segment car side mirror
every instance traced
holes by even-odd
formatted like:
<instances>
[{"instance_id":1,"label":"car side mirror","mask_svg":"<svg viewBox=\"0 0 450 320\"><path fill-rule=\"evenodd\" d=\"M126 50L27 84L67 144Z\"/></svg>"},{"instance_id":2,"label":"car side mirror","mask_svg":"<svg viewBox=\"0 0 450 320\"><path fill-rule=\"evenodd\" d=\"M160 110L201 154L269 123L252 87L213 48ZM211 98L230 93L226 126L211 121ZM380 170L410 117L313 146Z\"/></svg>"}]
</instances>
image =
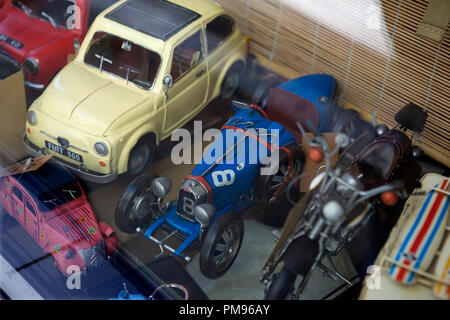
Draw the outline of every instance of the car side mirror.
<instances>
[{"instance_id":1,"label":"car side mirror","mask_svg":"<svg viewBox=\"0 0 450 320\"><path fill-rule=\"evenodd\" d=\"M80 43L78 39L76 37L73 41L73 47L76 55L77 54L78 54L80 47Z\"/></svg>"},{"instance_id":2,"label":"car side mirror","mask_svg":"<svg viewBox=\"0 0 450 320\"><path fill-rule=\"evenodd\" d=\"M199 223L200 223L202 227L205 226L209 225L210 221L211 222L215 215L216 211L215 206L209 203L205 203L199 205L194 208L194 216Z\"/></svg>"},{"instance_id":3,"label":"car side mirror","mask_svg":"<svg viewBox=\"0 0 450 320\"><path fill-rule=\"evenodd\" d=\"M158 198L162 199L168 195L171 189L172 185L172 183L170 179L166 177L159 177L155 179L154 179L151 184L152 190Z\"/></svg>"}]
</instances>

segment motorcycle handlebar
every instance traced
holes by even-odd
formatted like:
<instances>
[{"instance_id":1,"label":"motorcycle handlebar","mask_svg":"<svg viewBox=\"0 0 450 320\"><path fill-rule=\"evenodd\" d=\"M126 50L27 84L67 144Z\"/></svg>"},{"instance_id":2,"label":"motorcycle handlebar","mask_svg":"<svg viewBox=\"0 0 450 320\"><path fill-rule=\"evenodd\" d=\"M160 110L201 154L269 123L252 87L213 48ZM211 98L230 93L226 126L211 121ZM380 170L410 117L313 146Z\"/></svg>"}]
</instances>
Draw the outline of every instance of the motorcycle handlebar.
<instances>
[{"instance_id":1,"label":"motorcycle handlebar","mask_svg":"<svg viewBox=\"0 0 450 320\"><path fill-rule=\"evenodd\" d=\"M309 118L306 119L306 124L310 130L314 135L318 137L322 135L319 129L313 121Z\"/></svg>"},{"instance_id":2,"label":"motorcycle handlebar","mask_svg":"<svg viewBox=\"0 0 450 320\"><path fill-rule=\"evenodd\" d=\"M374 188L373 189L362 192L362 195L366 198L370 198L378 195L385 192L390 191L396 190L400 190L405 188L405 184L403 182L399 181L392 181L394 182Z\"/></svg>"}]
</instances>

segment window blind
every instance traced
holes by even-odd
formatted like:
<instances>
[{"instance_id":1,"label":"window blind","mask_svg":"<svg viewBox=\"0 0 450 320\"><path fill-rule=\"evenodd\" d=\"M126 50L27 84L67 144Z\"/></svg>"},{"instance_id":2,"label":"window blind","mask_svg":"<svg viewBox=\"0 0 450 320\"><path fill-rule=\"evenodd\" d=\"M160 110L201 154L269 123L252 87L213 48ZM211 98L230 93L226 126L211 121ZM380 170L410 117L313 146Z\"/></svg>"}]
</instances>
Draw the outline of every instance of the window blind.
<instances>
[{"instance_id":1,"label":"window blind","mask_svg":"<svg viewBox=\"0 0 450 320\"><path fill-rule=\"evenodd\" d=\"M428 0L235 0L218 0L220 4L233 15L243 31L251 37L251 51L257 56L261 63L288 78L310 73L330 73L338 79L338 95L343 108L356 108L368 121L375 116L378 123L386 123L391 127L395 125L394 114L408 102L413 102L427 109L429 115L425 129L418 142L427 154L450 167L450 36L447 28L444 38L440 43L418 35L416 31L426 11Z\"/></svg>"}]
</instances>

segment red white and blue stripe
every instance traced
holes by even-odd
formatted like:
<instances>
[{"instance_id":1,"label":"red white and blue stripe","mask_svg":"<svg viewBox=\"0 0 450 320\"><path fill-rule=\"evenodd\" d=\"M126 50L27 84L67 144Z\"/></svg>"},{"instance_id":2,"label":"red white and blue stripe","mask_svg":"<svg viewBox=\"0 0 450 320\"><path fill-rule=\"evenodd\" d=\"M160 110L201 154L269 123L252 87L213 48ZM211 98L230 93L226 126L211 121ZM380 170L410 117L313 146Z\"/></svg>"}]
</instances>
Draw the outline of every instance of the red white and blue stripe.
<instances>
[{"instance_id":1,"label":"red white and blue stripe","mask_svg":"<svg viewBox=\"0 0 450 320\"><path fill-rule=\"evenodd\" d=\"M425 259L428 254L433 254L430 250L431 243L436 240L437 234L444 234L440 231L447 223L446 215L449 205L449 197L442 192L431 190L424 202L414 222L402 243L395 257L395 261L403 265L416 269L422 268L426 269L429 265L424 265L424 260L431 261L431 259ZM389 271L390 275L395 281L407 284L413 283L416 273L394 263ZM435 184L435 188L446 190L449 180L445 179L440 186Z\"/></svg>"}]
</instances>

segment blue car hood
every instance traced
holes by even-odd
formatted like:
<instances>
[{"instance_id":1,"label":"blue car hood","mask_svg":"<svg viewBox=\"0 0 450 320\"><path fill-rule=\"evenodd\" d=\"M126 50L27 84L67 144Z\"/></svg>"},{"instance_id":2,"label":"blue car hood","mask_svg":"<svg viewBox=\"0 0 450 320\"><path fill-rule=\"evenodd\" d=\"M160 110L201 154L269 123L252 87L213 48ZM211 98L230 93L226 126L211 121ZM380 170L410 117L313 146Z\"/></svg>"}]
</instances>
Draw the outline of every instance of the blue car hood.
<instances>
[{"instance_id":1,"label":"blue car hood","mask_svg":"<svg viewBox=\"0 0 450 320\"><path fill-rule=\"evenodd\" d=\"M255 109L233 106L235 113L222 128L220 135L205 152L201 163L196 166L192 172L191 176L203 176L213 191L212 202L218 208L239 196L250 192L259 175L263 160L272 156L274 152L279 152L280 147L295 143L295 139L282 125L266 119ZM233 183L227 185L232 179Z\"/></svg>"}]
</instances>

